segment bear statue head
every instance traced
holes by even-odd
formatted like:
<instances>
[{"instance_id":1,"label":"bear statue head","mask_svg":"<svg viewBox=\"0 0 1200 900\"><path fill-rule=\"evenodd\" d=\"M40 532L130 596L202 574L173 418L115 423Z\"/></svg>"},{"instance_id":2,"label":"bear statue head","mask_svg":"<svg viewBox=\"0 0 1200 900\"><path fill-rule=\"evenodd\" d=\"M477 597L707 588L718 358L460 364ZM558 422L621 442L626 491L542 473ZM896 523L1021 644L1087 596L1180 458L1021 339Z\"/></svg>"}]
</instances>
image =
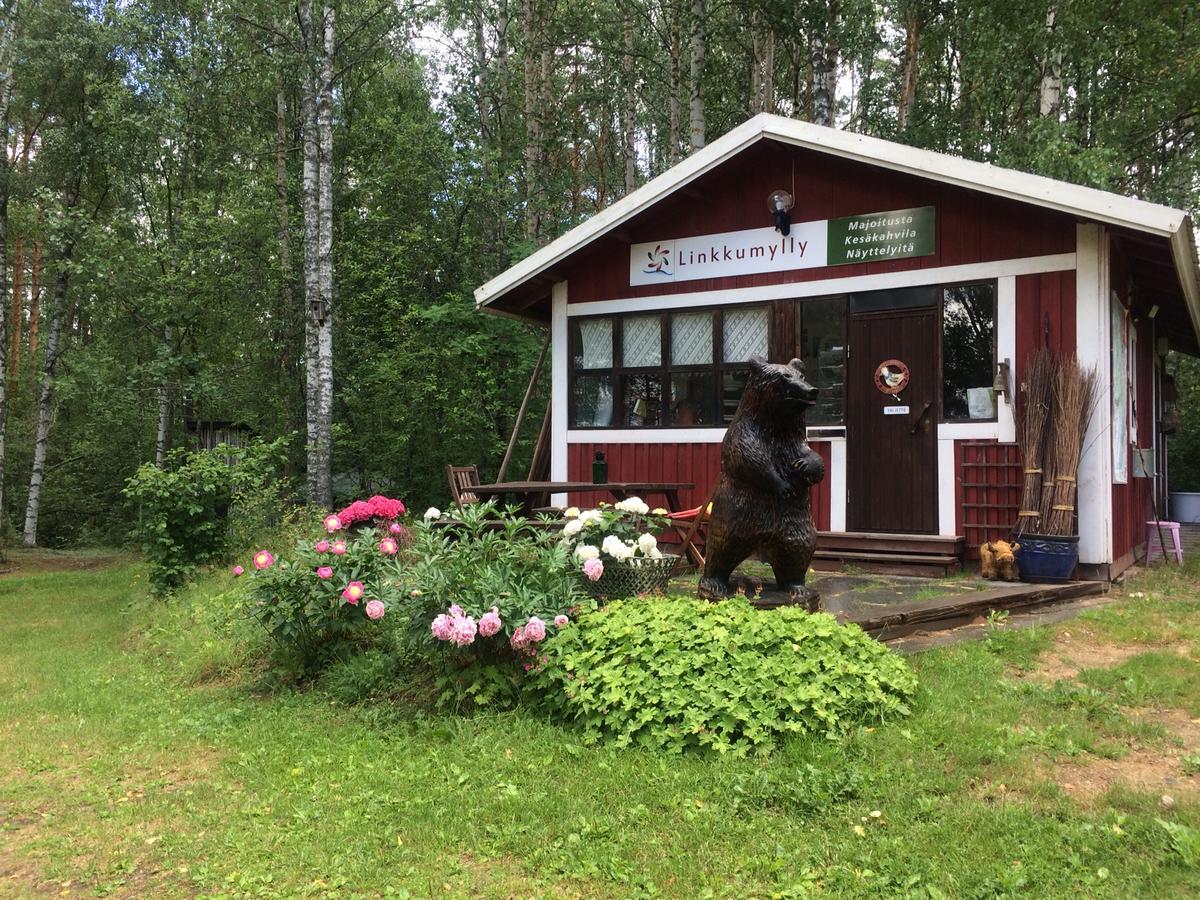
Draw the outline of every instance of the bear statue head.
<instances>
[{"instance_id":1,"label":"bear statue head","mask_svg":"<svg viewBox=\"0 0 1200 900\"><path fill-rule=\"evenodd\" d=\"M806 380L802 359L793 359L785 365L768 363L760 357L752 357L750 361L750 375L743 399L754 397L758 403L779 415L804 415L817 400L819 391Z\"/></svg>"}]
</instances>

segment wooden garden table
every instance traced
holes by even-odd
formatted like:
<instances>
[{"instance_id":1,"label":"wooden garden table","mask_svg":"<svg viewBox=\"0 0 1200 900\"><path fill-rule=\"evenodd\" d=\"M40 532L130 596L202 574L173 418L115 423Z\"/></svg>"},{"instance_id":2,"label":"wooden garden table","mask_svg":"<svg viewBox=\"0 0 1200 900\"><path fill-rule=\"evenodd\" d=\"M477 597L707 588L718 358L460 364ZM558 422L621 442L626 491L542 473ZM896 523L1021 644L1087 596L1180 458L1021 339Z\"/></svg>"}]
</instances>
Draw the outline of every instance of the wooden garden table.
<instances>
[{"instance_id":1,"label":"wooden garden table","mask_svg":"<svg viewBox=\"0 0 1200 900\"><path fill-rule=\"evenodd\" d=\"M606 492L619 501L632 496L642 496L660 494L666 498L666 507L671 513L680 511L679 491L694 488L693 483L665 482L609 482L597 484L589 481L514 481L469 486L469 490L482 498L511 496L527 509L531 509L541 504L536 502L538 498L560 493L585 492Z\"/></svg>"}]
</instances>

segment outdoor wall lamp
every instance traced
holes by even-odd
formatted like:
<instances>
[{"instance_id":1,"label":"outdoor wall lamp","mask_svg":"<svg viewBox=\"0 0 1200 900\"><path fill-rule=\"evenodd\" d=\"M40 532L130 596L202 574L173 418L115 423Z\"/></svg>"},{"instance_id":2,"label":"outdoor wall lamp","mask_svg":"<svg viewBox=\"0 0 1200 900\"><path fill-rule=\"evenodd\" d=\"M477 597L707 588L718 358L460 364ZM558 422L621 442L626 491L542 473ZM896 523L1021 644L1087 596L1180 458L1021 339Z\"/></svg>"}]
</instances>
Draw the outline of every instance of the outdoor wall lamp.
<instances>
[{"instance_id":1,"label":"outdoor wall lamp","mask_svg":"<svg viewBox=\"0 0 1200 900\"><path fill-rule=\"evenodd\" d=\"M1010 360L1007 358L998 362L995 376L992 387L993 394L998 396L1003 395L1006 403L1011 404L1012 400L1011 392L1010 373Z\"/></svg>"},{"instance_id":2,"label":"outdoor wall lamp","mask_svg":"<svg viewBox=\"0 0 1200 900\"><path fill-rule=\"evenodd\" d=\"M768 207L774 218L775 227L784 237L790 233L790 210L794 204L794 197L786 191L776 190L768 196Z\"/></svg>"}]
</instances>

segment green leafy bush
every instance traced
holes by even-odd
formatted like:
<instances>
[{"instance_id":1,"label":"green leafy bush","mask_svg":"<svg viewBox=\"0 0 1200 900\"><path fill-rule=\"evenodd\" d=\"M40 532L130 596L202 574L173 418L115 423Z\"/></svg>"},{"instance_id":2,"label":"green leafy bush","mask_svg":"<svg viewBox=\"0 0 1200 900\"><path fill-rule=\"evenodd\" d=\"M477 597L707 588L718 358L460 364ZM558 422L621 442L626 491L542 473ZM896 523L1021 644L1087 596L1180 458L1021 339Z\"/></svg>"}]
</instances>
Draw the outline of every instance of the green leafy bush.
<instances>
[{"instance_id":1,"label":"green leafy bush","mask_svg":"<svg viewBox=\"0 0 1200 900\"><path fill-rule=\"evenodd\" d=\"M409 647L420 651L439 671L440 703L453 706L479 706L515 703L525 668L532 666L542 642L549 635L565 627L578 609L593 605L584 597L568 543L562 540L561 531L498 509L493 502L470 505L452 521L435 526L427 522L414 526L412 551L397 563L395 581L403 586L398 599L404 605Z\"/></svg>"},{"instance_id":2,"label":"green leafy bush","mask_svg":"<svg viewBox=\"0 0 1200 900\"><path fill-rule=\"evenodd\" d=\"M178 449L167 454L162 468L146 463L126 483L125 494L140 506L142 547L151 564L150 579L156 595L167 595L191 578L197 567L222 558L228 549L228 512L241 496L261 496L274 479L285 454L286 437L269 443L255 442L238 449L223 444L211 450L193 451Z\"/></svg>"},{"instance_id":3,"label":"green leafy bush","mask_svg":"<svg viewBox=\"0 0 1200 900\"><path fill-rule=\"evenodd\" d=\"M713 604L691 599L618 601L581 617L577 627L562 630L546 643L535 683L555 712L581 725L587 739L614 738L619 746L635 745L678 752L693 747L743 754L751 749L768 750L781 736L792 733L836 736L860 723L909 712L907 704L916 690L916 678L902 659L852 625L840 625L826 614L809 614L795 607L759 612L742 599Z\"/></svg>"}]
</instances>

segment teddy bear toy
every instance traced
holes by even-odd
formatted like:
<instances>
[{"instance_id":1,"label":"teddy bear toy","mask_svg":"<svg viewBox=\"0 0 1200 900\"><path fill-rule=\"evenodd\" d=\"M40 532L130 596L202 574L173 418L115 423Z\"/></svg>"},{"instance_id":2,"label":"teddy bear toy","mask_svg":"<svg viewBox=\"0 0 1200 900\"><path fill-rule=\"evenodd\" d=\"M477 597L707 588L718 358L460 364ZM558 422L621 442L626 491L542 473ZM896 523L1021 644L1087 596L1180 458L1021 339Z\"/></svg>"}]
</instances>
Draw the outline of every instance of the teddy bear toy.
<instances>
[{"instance_id":1,"label":"teddy bear toy","mask_svg":"<svg viewBox=\"0 0 1200 900\"><path fill-rule=\"evenodd\" d=\"M992 580L1017 581L1018 577L1015 555L1020 549L1020 544L1003 541L985 542L980 548L981 572L984 579Z\"/></svg>"}]
</instances>

